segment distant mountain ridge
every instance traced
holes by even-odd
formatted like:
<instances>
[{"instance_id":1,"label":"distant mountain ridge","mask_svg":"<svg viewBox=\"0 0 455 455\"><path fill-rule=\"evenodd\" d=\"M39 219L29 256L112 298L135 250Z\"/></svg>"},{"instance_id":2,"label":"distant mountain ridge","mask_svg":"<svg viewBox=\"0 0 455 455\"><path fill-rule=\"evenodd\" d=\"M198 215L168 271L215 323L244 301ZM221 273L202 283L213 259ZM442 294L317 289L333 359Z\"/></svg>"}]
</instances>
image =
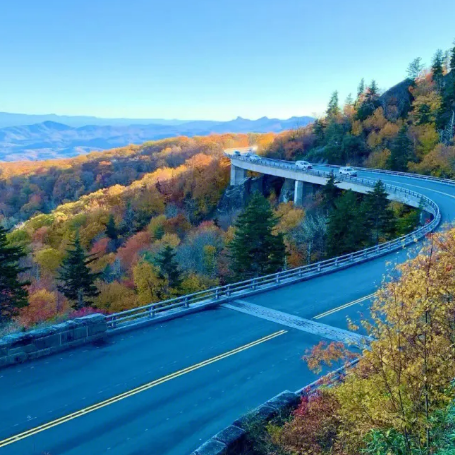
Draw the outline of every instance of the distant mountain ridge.
<instances>
[{"instance_id":1,"label":"distant mountain ridge","mask_svg":"<svg viewBox=\"0 0 455 455\"><path fill-rule=\"evenodd\" d=\"M101 125L105 126L112 125L118 126L119 125L125 126L133 124L150 124L173 125L178 125L189 122L189 120L167 119L142 119L120 118L103 118L92 116L79 116L48 114L30 114L14 113L0 112L0 128L11 126L16 126L29 125L48 121L65 124L74 127L79 127L89 125Z\"/></svg>"},{"instance_id":2,"label":"distant mountain ridge","mask_svg":"<svg viewBox=\"0 0 455 455\"><path fill-rule=\"evenodd\" d=\"M205 135L216 133L278 132L307 125L313 121L313 117L293 117L285 120L263 117L256 120L252 120L239 117L233 120L224 122L214 121L192 121L176 124L161 124L157 123L145 124L115 125L87 125L75 127L64 123L49 120L29 125L19 125L0 128L0 161L33 160L69 157L97 150L103 150L133 144L140 144L147 141L182 135L188 136Z\"/></svg>"}]
</instances>

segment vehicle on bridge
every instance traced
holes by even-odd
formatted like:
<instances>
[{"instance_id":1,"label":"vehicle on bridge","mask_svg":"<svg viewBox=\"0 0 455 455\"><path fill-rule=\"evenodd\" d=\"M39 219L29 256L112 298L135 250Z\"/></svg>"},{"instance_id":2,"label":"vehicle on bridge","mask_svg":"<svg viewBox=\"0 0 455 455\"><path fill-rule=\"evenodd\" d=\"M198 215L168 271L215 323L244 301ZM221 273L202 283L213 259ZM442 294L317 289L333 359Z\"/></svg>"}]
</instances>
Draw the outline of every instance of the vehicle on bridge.
<instances>
[{"instance_id":1,"label":"vehicle on bridge","mask_svg":"<svg viewBox=\"0 0 455 455\"><path fill-rule=\"evenodd\" d=\"M249 152L245 154L244 153L244 158L245 157L252 161L257 161L261 159L262 158L258 155L254 153Z\"/></svg>"},{"instance_id":2,"label":"vehicle on bridge","mask_svg":"<svg viewBox=\"0 0 455 455\"><path fill-rule=\"evenodd\" d=\"M235 150L233 153L234 156L241 156L241 152L239 150Z\"/></svg>"},{"instance_id":3,"label":"vehicle on bridge","mask_svg":"<svg viewBox=\"0 0 455 455\"><path fill-rule=\"evenodd\" d=\"M356 170L354 168L350 167L341 167L339 171L340 176L341 175L345 175L351 177L355 177L358 175Z\"/></svg>"},{"instance_id":4,"label":"vehicle on bridge","mask_svg":"<svg viewBox=\"0 0 455 455\"><path fill-rule=\"evenodd\" d=\"M312 164L306 161L296 161L295 164L296 167L300 169L304 170L313 169Z\"/></svg>"}]
</instances>

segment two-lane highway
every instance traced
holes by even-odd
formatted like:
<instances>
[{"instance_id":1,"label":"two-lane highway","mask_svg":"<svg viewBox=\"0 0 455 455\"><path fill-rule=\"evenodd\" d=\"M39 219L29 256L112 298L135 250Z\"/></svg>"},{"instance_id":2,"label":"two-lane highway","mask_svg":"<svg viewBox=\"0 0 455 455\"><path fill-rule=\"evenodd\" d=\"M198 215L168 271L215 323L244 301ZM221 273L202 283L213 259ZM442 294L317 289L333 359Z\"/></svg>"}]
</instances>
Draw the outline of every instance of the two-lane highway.
<instances>
[{"instance_id":1,"label":"two-lane highway","mask_svg":"<svg viewBox=\"0 0 455 455\"><path fill-rule=\"evenodd\" d=\"M111 337L105 344L86 346L36 361L0 370L0 455L29 455L136 454L187 455L201 443L245 412L285 389L296 390L315 379L300 359L304 351L320 341L321 337L225 308L219 308ZM381 283L384 274L392 269L394 263L401 262L414 253L407 249L304 282L247 298L248 302L346 329L346 316L355 317L360 309L366 311L370 297ZM455 187L418 179L362 172L362 176L408 187L429 196L439 205L445 222L455 220Z\"/></svg>"},{"instance_id":2,"label":"two-lane highway","mask_svg":"<svg viewBox=\"0 0 455 455\"><path fill-rule=\"evenodd\" d=\"M106 345L86 347L0 371L0 416L0 454L113 454L148 453L181 455L189 452L211 435L254 406L287 388L293 390L315 379L300 359L305 349L320 341L319 337L284 328L269 322L220 308L168 322L163 325L129 332L110 339Z\"/></svg>"}]
</instances>

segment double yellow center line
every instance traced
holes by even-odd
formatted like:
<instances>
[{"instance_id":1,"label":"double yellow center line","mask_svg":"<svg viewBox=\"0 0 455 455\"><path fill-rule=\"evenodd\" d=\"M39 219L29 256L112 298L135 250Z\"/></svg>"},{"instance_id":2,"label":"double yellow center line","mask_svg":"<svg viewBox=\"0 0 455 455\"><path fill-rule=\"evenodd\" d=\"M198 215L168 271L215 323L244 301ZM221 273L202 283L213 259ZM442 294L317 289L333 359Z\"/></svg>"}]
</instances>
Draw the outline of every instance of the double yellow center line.
<instances>
[{"instance_id":1,"label":"double yellow center line","mask_svg":"<svg viewBox=\"0 0 455 455\"><path fill-rule=\"evenodd\" d=\"M320 319L327 316L354 305L358 304L374 297L376 293L371 294L363 297L335 308L332 309L313 317L313 319Z\"/></svg>"},{"instance_id":2,"label":"double yellow center line","mask_svg":"<svg viewBox=\"0 0 455 455\"><path fill-rule=\"evenodd\" d=\"M31 429L5 439L0 441L0 448L4 447L52 428L105 407L150 389L183 375L187 374L219 361L227 358L265 342L287 333L285 330L281 330L227 352L178 371L140 386L118 395L67 415Z\"/></svg>"}]
</instances>

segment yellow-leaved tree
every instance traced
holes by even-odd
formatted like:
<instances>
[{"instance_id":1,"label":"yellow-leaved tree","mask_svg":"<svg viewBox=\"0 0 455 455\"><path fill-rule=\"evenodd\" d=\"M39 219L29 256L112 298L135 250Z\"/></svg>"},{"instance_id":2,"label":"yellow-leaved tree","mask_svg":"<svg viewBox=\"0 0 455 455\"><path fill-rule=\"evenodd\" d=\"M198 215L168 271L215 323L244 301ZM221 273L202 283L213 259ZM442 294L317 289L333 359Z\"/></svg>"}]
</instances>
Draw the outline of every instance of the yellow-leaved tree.
<instances>
[{"instance_id":1,"label":"yellow-leaved tree","mask_svg":"<svg viewBox=\"0 0 455 455\"><path fill-rule=\"evenodd\" d=\"M136 293L125 285L117 281L115 281L108 283L101 281L98 285L98 289L100 293L94 300L95 307L112 313L130 309L138 306Z\"/></svg>"},{"instance_id":2,"label":"yellow-leaved tree","mask_svg":"<svg viewBox=\"0 0 455 455\"><path fill-rule=\"evenodd\" d=\"M160 278L158 268L147 261L141 260L134 266L133 271L134 282L137 292L138 301L140 305L145 305L162 300L166 297L164 293L167 287L166 280Z\"/></svg>"},{"instance_id":3,"label":"yellow-leaved tree","mask_svg":"<svg viewBox=\"0 0 455 455\"><path fill-rule=\"evenodd\" d=\"M337 412L339 424L332 452L326 453L429 455L438 447L450 404L455 396L452 382L455 377L455 229L445 234L431 236L428 248L417 257L398 267L399 277L382 285L371 308L371 319L362 323L373 341L363 352L357 366L350 370L343 383L329 390L330 395L335 397L339 405ZM310 367L319 368L321 363L331 362L348 354L347 349L332 345L327 348L315 347L306 357Z\"/></svg>"}]
</instances>

